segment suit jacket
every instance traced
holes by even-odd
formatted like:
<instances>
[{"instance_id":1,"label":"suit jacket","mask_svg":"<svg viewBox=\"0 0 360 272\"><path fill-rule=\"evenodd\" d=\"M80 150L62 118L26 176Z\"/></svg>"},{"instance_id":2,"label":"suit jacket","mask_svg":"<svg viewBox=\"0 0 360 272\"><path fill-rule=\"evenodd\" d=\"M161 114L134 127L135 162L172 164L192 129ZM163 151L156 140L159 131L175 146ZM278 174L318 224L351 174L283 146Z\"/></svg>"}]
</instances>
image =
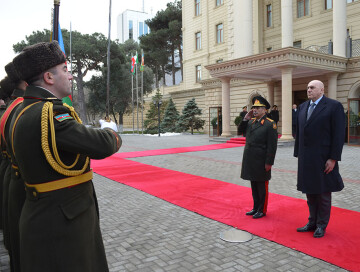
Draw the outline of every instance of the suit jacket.
<instances>
[{"instance_id":1,"label":"suit jacket","mask_svg":"<svg viewBox=\"0 0 360 272\"><path fill-rule=\"evenodd\" d=\"M314 110L308 121L307 119L307 113L310 101L303 102L298 108L297 127L294 151L294 156L298 158L298 176L297 189L303 193L316 194L339 191L343 189L344 185L341 177L339 173L338 163L336 162L333 171L328 174L324 174L325 164L328 159L339 161L341 160L341 155L344 142L344 128L345 124L344 113L344 109L341 103L323 96Z\"/></svg>"},{"instance_id":2,"label":"suit jacket","mask_svg":"<svg viewBox=\"0 0 360 272\"><path fill-rule=\"evenodd\" d=\"M271 179L271 171L265 171L265 164L273 165L277 148L277 143L278 137L276 125L274 121L264 116L255 124L255 118L249 121L244 121L240 124L243 126L247 125L246 130L246 144L244 149L242 165L241 176L242 179L254 181L267 181Z\"/></svg>"}]
</instances>

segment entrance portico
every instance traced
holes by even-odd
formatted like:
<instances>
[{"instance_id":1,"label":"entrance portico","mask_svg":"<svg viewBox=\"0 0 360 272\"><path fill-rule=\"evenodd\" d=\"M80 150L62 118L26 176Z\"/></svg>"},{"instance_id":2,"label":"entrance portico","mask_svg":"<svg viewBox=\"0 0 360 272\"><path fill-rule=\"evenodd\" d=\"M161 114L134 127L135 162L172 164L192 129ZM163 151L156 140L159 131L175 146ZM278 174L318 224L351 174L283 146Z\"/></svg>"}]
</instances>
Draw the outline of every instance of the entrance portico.
<instances>
[{"instance_id":1,"label":"entrance portico","mask_svg":"<svg viewBox=\"0 0 360 272\"><path fill-rule=\"evenodd\" d=\"M292 139L292 121L291 117L292 95L293 88L292 83L293 79L306 78L310 78L315 79L319 77L328 77L329 98L336 99L337 78L339 74L346 72L347 58L310 51L291 47L281 49L224 62L205 66L209 71L210 75L214 78L220 79L222 83L222 112L223 132L221 136L226 137L230 136L230 105L231 79L252 80L258 82L263 82L267 84L269 97L266 97L272 105L274 102L274 82L281 82L281 99L282 139Z\"/></svg>"}]
</instances>

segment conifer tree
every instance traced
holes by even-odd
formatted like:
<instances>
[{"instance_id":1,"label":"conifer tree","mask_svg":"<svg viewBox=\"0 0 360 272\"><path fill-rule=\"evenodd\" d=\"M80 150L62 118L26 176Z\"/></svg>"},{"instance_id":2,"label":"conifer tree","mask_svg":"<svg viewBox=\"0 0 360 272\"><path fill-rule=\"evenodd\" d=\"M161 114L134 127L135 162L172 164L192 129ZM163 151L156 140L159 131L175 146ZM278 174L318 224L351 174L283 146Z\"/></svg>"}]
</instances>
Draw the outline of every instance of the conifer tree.
<instances>
[{"instance_id":1,"label":"conifer tree","mask_svg":"<svg viewBox=\"0 0 360 272\"><path fill-rule=\"evenodd\" d=\"M164 114L164 110L167 106L167 102L166 101L162 101L162 96L159 89L158 88L156 95L152 97L152 102L150 103L150 107L146 115L146 119L144 122L145 133L154 134L158 133L159 124L158 115L158 104L159 100L161 102L160 107L160 120L162 119Z\"/></svg>"},{"instance_id":2,"label":"conifer tree","mask_svg":"<svg viewBox=\"0 0 360 272\"><path fill-rule=\"evenodd\" d=\"M202 111L201 110L197 105L195 101L195 98L193 98L187 102L182 111L182 114L179 119L178 124L177 124L179 128L185 131L189 129L191 130L191 134L193 134L193 130L195 129L197 130L202 129L205 122L206 121L196 116L201 115Z\"/></svg>"},{"instance_id":3,"label":"conifer tree","mask_svg":"<svg viewBox=\"0 0 360 272\"><path fill-rule=\"evenodd\" d=\"M177 132L178 130L176 124L178 122L180 114L179 113L177 110L175 105L172 99L170 98L169 102L165 110L164 116L162 121L161 124L161 130L164 132Z\"/></svg>"}]
</instances>

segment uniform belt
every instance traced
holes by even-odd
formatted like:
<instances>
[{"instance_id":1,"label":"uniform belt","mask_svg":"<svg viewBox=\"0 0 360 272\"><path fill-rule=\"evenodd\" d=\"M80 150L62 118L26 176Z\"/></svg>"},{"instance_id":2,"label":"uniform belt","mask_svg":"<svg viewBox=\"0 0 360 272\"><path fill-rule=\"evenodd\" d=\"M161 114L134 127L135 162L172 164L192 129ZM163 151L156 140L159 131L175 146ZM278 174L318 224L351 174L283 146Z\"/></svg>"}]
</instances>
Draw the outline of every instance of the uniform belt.
<instances>
[{"instance_id":1,"label":"uniform belt","mask_svg":"<svg viewBox=\"0 0 360 272\"><path fill-rule=\"evenodd\" d=\"M38 193L41 193L48 192L65 188L73 186L90 181L93 177L93 172L91 169L90 171L80 175L66 178L58 180L48 182L39 184L29 184L25 182L26 187L35 189Z\"/></svg>"}]
</instances>

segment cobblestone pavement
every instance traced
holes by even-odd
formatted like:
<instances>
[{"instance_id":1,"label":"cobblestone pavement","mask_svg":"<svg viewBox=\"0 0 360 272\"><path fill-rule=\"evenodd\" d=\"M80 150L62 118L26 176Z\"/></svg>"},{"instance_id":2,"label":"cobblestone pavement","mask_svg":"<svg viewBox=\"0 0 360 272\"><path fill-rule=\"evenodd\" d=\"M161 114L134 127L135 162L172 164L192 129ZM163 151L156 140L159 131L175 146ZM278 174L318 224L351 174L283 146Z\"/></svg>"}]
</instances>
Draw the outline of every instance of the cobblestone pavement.
<instances>
[{"instance_id":1,"label":"cobblestone pavement","mask_svg":"<svg viewBox=\"0 0 360 272\"><path fill-rule=\"evenodd\" d=\"M194 213L145 193L95 174L94 180L100 207L101 225L110 271L223 271L227 272L236 271L346 271L338 267L254 235L251 241L244 243L226 243L219 238L219 233L232 227ZM212 178L249 187L249 182L239 179L240 173L243 147L147 157L131 158L135 161L205 177ZM340 163L340 170L345 182L345 189L341 192L333 194L333 205L339 207L360 212L360 148L344 146L343 159ZM297 159L292 157L293 147L279 147L269 188L271 192L304 199L303 195L296 190ZM207 135L186 135L167 137L155 137L124 134L122 152L202 145L210 144ZM0 271L9 271L8 258L0 241Z\"/></svg>"}]
</instances>

